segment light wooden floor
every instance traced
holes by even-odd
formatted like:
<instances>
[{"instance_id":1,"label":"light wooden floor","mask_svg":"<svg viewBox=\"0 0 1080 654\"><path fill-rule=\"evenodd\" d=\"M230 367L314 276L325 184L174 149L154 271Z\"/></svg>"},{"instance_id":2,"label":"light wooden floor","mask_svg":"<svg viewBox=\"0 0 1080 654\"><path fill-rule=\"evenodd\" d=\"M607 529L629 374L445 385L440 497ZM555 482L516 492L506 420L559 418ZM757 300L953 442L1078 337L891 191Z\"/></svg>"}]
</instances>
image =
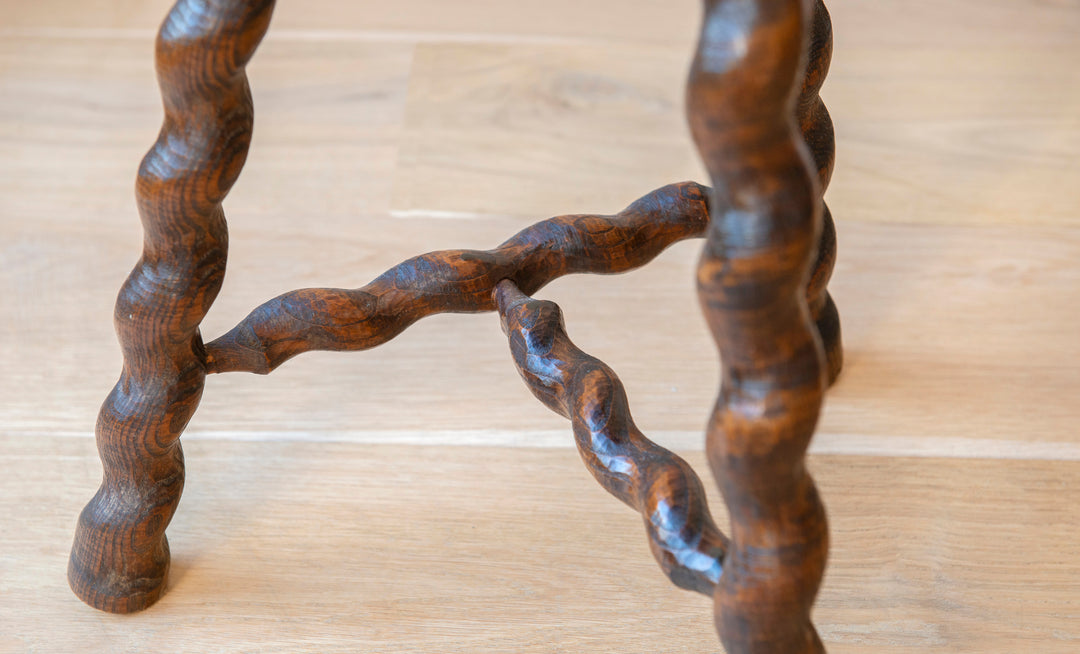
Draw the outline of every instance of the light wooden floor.
<instances>
[{"instance_id":1,"label":"light wooden floor","mask_svg":"<svg viewBox=\"0 0 1080 654\"><path fill-rule=\"evenodd\" d=\"M187 490L169 532L174 558L170 590L158 606L128 618L101 614L81 604L66 587L65 566L76 516L101 479L91 426L121 363L110 319L116 291L138 255L140 235L132 194L135 166L156 135L161 114L151 59L153 30L167 9L167 0L0 1L0 652L623 652L718 652L708 599L671 588L650 559L639 518L601 490L581 466L566 424L528 395L492 315L431 317L379 350L353 355L305 355L271 375L213 377L186 436ZM848 368L829 399L810 462L830 508L834 548L815 619L831 652L1080 653L1080 28L1080 0L833 0L837 54L824 94L837 124L839 158L829 199L839 223L841 256L833 288L844 318ZM270 296L301 285L360 286L399 260L430 249L492 246L533 221L564 212L614 212L654 186L703 175L683 125L682 84L699 14L696 0L551 0L542 3L489 0L284 1L250 71L258 118L249 164L226 205L233 237L227 284L203 329L212 338ZM700 434L717 387L717 363L690 282L699 242L675 246L649 268L621 277L560 279L539 295L562 303L574 341L610 364L624 378L639 425L653 438L681 452L706 476Z\"/></svg>"}]
</instances>

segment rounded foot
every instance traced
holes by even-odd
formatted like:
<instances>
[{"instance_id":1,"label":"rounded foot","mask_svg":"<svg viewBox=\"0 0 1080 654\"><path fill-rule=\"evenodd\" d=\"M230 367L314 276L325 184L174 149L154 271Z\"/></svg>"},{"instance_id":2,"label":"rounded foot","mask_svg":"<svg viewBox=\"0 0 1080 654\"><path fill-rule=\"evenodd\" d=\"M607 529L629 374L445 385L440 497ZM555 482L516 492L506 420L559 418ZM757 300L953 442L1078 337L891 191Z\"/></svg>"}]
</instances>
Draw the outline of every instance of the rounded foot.
<instances>
[{"instance_id":1,"label":"rounded foot","mask_svg":"<svg viewBox=\"0 0 1080 654\"><path fill-rule=\"evenodd\" d=\"M96 497L84 510L80 517L68 566L68 579L70 587L79 598L94 608L111 613L126 614L143 610L157 601L165 591L170 561L169 547L166 538L146 538L145 522L107 522Z\"/></svg>"}]
</instances>

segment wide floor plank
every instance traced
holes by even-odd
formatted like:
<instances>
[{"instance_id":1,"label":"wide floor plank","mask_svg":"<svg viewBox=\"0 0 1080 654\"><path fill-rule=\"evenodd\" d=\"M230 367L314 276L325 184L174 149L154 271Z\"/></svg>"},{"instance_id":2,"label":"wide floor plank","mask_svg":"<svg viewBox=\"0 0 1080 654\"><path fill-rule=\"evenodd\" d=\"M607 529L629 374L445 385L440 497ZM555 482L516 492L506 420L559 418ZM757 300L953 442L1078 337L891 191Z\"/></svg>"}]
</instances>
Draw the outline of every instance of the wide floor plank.
<instances>
[{"instance_id":1,"label":"wide floor plank","mask_svg":"<svg viewBox=\"0 0 1080 654\"><path fill-rule=\"evenodd\" d=\"M829 397L821 431L826 434L931 439L940 437L1077 444L1073 423L1080 373L1072 363L1080 354L1073 326L1080 321L1080 233L1071 228L875 226L853 222L845 228L834 292L845 318L848 369ZM391 442L396 431L450 430L464 432L563 430L563 421L530 398L511 365L505 339L493 314L426 318L386 346L362 354L305 354L269 376L229 375L212 378L190 432L239 432L254 437L280 432L381 432ZM43 230L41 224L5 225L9 320L3 324L3 383L8 399L0 408L8 430L90 432L97 407L119 371L119 354L110 321L112 299L137 250L124 229ZM562 304L571 336L585 350L608 362L624 378L639 424L649 432L701 432L716 387L717 363L691 284L698 244L691 242L675 247L647 268L624 276L563 279L537 294ZM272 234L236 229L232 240L251 257L228 278L223 296L203 328L209 336L225 331L256 304L290 288L311 285L358 287L414 252L443 247L493 246L525 223L508 219L455 223L417 219L404 231L393 218L371 219L339 236ZM321 250L322 265L303 261Z\"/></svg>"},{"instance_id":2,"label":"wide floor plank","mask_svg":"<svg viewBox=\"0 0 1080 654\"><path fill-rule=\"evenodd\" d=\"M69 652L73 651L328 652L717 652L708 599L672 588L650 558L639 517L603 492L569 449L368 446L342 443L199 441L187 445L188 488L169 533L174 559L170 590L157 606L127 618L102 614L82 605L65 586L64 569L74 518L99 481L96 455L89 439L4 439L1 450L0 507L6 523L0 555L1 651ZM1080 462L950 460L825 456L810 461L830 508L834 547L815 619L832 652L1074 652L1079 639L1080 507L1060 497L1080 483ZM687 459L704 472L702 456L691 452Z\"/></svg>"},{"instance_id":3,"label":"wide floor plank","mask_svg":"<svg viewBox=\"0 0 1080 654\"><path fill-rule=\"evenodd\" d=\"M398 0L394 2L349 2L342 0L281 0L275 12L274 32L309 39L337 39L350 35L371 38L412 38L483 41L616 41L687 46L696 34L701 4L695 0L622 0L552 0L542 3L522 3L493 0ZM857 0L829 0L840 37L848 44L866 44L881 48L920 48L948 43L987 48L1016 45L1075 46L1075 35L1080 28L1080 4L1075 0L1017 4L1014 0L914 0L870 3ZM33 2L0 2L0 30L12 33L82 33L108 38L155 30L171 3L167 0L85 0L76 4L61 0L37 0Z\"/></svg>"},{"instance_id":4,"label":"wide floor plank","mask_svg":"<svg viewBox=\"0 0 1080 654\"><path fill-rule=\"evenodd\" d=\"M605 45L426 43L417 45L392 208L401 216L433 214L466 218L476 213L525 215L541 213L610 210L643 190L676 180L705 177L684 123L683 92L688 56L678 48L633 44ZM949 42L918 48L846 47L838 35L837 54L823 94L836 123L838 162L828 197L842 226L849 220L936 224L1080 225L1075 209L1080 203L1080 161L1074 155L1080 148L1080 71L1080 38L1065 46L1001 44L993 48Z\"/></svg>"}]
</instances>

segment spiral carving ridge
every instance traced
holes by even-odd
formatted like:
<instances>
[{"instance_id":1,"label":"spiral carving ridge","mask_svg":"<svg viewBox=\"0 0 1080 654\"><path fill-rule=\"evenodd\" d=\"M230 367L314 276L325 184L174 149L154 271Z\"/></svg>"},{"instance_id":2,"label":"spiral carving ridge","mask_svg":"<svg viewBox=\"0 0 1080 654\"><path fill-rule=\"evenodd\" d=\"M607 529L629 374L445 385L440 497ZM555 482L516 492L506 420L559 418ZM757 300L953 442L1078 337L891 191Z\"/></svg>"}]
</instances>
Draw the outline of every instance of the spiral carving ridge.
<instances>
[{"instance_id":1,"label":"spiral carving ridge","mask_svg":"<svg viewBox=\"0 0 1080 654\"><path fill-rule=\"evenodd\" d=\"M268 27L274 0L181 0L174 5L160 29L156 44L156 61L165 115L159 136L139 168L135 195L144 231L144 253L120 291L115 310L115 322L124 358L122 375L101 409L95 433L104 471L101 487L80 515L68 570L69 582L77 595L95 608L118 613L135 612L153 603L164 590L170 556L165 531L177 506L185 477L179 436L199 403L205 376L205 355L198 327L221 287L229 238L221 203L243 167L252 131L252 105L244 67Z\"/></svg>"},{"instance_id":2,"label":"spiral carving ridge","mask_svg":"<svg viewBox=\"0 0 1080 654\"><path fill-rule=\"evenodd\" d=\"M721 575L727 540L714 523L707 506L704 489L698 477L684 460L647 439L632 421L625 390L615 373L605 364L578 349L567 336L560 308L552 302L535 300L522 293L512 281L504 280L497 285L494 294L503 329L508 336L513 360L531 392L552 410L571 420L578 449L589 471L608 492L642 514L654 556L666 575L679 587L712 596Z\"/></svg>"},{"instance_id":3,"label":"spiral carving ridge","mask_svg":"<svg viewBox=\"0 0 1080 654\"><path fill-rule=\"evenodd\" d=\"M804 82L815 0L705 0L705 17L688 85L688 117L694 139L714 183L710 224L698 272L699 299L721 355L722 387L708 427L707 454L731 517L731 544L714 598L716 626L728 654L817 654L824 650L809 617L825 568L828 543L826 515L803 459L817 422L827 378L825 354L807 303L806 291L821 232L821 179L797 119L798 92Z\"/></svg>"},{"instance_id":4,"label":"spiral carving ridge","mask_svg":"<svg viewBox=\"0 0 1080 654\"><path fill-rule=\"evenodd\" d=\"M493 250L448 250L429 253L404 261L360 289L303 289L287 293L264 303L226 334L208 344L208 372L242 371L266 374L293 356L312 350L351 351L368 349L389 341L419 319L437 313L494 311L492 292L499 281L508 278L529 294L560 276L575 273L621 273L645 264L674 242L702 235L708 220L707 188L688 182L663 187L643 197L615 216L574 215L549 219L525 229Z\"/></svg>"},{"instance_id":5,"label":"spiral carving ridge","mask_svg":"<svg viewBox=\"0 0 1080 654\"><path fill-rule=\"evenodd\" d=\"M819 94L831 64L833 42L831 18L823 0L815 0L810 35L807 72L797 106L797 112L801 130L813 157L823 195L831 179L835 157L835 135L831 117ZM821 336L825 350L830 384L837 379L843 366L842 336L838 310L827 288L836 261L837 251L836 227L827 203L822 202L823 220L818 252L807 292L810 311Z\"/></svg>"}]
</instances>

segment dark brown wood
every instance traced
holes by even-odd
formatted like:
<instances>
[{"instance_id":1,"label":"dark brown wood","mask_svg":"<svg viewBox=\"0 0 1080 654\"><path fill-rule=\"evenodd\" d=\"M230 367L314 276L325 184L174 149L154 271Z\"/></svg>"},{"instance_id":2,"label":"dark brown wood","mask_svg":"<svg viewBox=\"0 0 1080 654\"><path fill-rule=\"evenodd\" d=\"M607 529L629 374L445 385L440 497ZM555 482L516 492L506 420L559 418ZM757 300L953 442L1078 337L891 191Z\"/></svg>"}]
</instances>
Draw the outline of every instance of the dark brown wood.
<instances>
[{"instance_id":1,"label":"dark brown wood","mask_svg":"<svg viewBox=\"0 0 1080 654\"><path fill-rule=\"evenodd\" d=\"M495 309L492 291L500 280L509 279L530 294L554 279L570 273L621 273L646 264L673 242L702 235L708 221L707 188L690 182L666 186L643 197L615 216L574 215L550 219L528 227L493 250L448 250L429 253L404 261L360 289L303 289L284 294L261 305L225 335L207 344L208 372L242 371L266 374L290 358L311 350L351 351L369 349L389 340L423 317L445 312L487 312Z\"/></svg>"},{"instance_id":2,"label":"dark brown wood","mask_svg":"<svg viewBox=\"0 0 1080 654\"><path fill-rule=\"evenodd\" d=\"M698 477L684 460L647 439L632 420L625 390L615 373L601 361L579 350L567 336L561 310L554 302L535 300L522 293L513 282L506 279L496 286L495 299L516 366L532 393L552 410L571 420L578 449L591 473L607 491L642 514L653 554L667 576L678 586L712 596L720 578L728 539L716 527L708 509L704 489Z\"/></svg>"},{"instance_id":3,"label":"dark brown wood","mask_svg":"<svg viewBox=\"0 0 1080 654\"><path fill-rule=\"evenodd\" d=\"M180 499L185 467L178 438L198 405L206 373L237 371L268 373L291 357L312 350L364 350L388 341L419 319L436 313L499 311L517 367L536 397L572 422L579 450L589 470L608 491L642 514L654 556L674 584L715 597L716 624L729 654L809 654L823 651L809 615L825 566L828 539L825 513L803 460L817 420L825 387L842 368L839 318L826 289L836 257L835 228L822 198L835 159L832 122L818 94L831 59L831 23L821 0L709 0L688 90L688 119L715 188L688 182L659 188L615 216L568 215L535 224L492 250L444 250L408 259L360 289L301 289L261 305L228 333L204 346L198 327L222 285L228 238L221 203L242 170L252 132L252 106L244 68L268 27L274 0L178 0L157 39L157 63L166 116L160 135L140 167L136 192L145 235L143 256L121 290L114 317L125 360L120 379L102 408L96 431L105 480L79 519L68 572L72 589L91 606L122 614L153 604L164 588L170 559L165 531ZM557 305L528 297L553 279L571 273L620 273L644 265L672 243L708 234L698 273L699 296L721 354L722 389L709 426L708 456L733 521L730 543L710 517L701 482L683 460L646 439L631 419L625 392L615 372L571 343Z\"/></svg>"},{"instance_id":4,"label":"dark brown wood","mask_svg":"<svg viewBox=\"0 0 1080 654\"><path fill-rule=\"evenodd\" d=\"M821 233L821 182L796 116L798 93L804 82L814 6L814 0L705 0L705 16L688 86L688 117L692 132L714 184L711 221L697 277L701 303L721 354L722 388L710 422L706 452L731 516L731 544L714 598L716 625L728 654L810 654L824 651L809 615L824 572L829 540L825 512L803 460L815 427L827 381L827 366L823 346L808 306L806 292Z\"/></svg>"},{"instance_id":5,"label":"dark brown wood","mask_svg":"<svg viewBox=\"0 0 1080 654\"><path fill-rule=\"evenodd\" d=\"M822 193L828 187L832 174L835 156L835 138L833 124L829 113L819 94L828 72L832 57L833 41L831 18L823 0L815 0L809 45L807 70L797 107L797 113L802 133L811 152L817 169ZM808 288L809 308L822 339L825 350L829 382L836 382L843 365L843 355L840 320L837 308L827 288L837 257L837 238L835 225L828 205L822 202L823 220L817 256Z\"/></svg>"},{"instance_id":6,"label":"dark brown wood","mask_svg":"<svg viewBox=\"0 0 1080 654\"><path fill-rule=\"evenodd\" d=\"M104 470L103 484L79 517L67 575L73 591L91 606L116 613L135 612L153 603L164 590L170 557L165 531L179 500L184 480L184 462L178 438L200 401L205 374L205 357L198 326L218 293L224 276L228 237L221 202L237 178L245 160L252 129L252 107L244 66L268 27L274 0L179 0L163 23L157 39L157 67L166 116L158 140L143 160L137 179L137 199L144 232L144 252L119 294L114 318L125 361L121 377L102 407L97 424L97 442Z\"/></svg>"}]
</instances>

